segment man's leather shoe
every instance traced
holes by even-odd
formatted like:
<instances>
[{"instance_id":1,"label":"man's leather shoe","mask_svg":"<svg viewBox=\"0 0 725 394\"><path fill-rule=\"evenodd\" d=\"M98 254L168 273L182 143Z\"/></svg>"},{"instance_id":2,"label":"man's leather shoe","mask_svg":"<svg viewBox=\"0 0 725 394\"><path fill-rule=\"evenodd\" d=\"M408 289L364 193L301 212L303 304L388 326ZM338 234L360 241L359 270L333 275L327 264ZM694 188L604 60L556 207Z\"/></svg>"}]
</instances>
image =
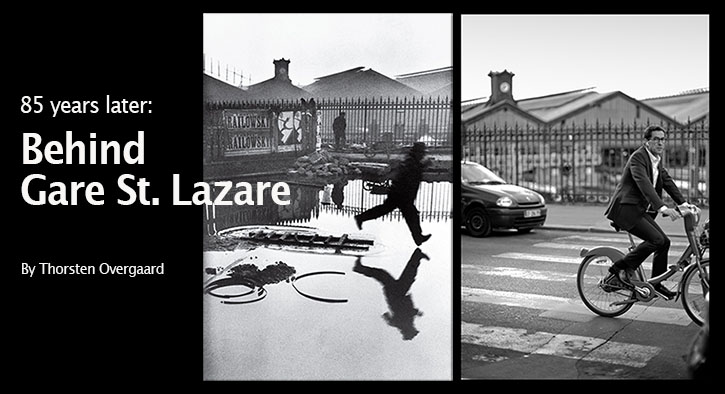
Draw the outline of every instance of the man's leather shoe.
<instances>
[{"instance_id":1,"label":"man's leather shoe","mask_svg":"<svg viewBox=\"0 0 725 394\"><path fill-rule=\"evenodd\" d=\"M430 239L431 235L432 234L428 234L426 235L421 235L419 238L415 239L415 242L417 246L419 246L423 243Z\"/></svg>"},{"instance_id":2,"label":"man's leather shoe","mask_svg":"<svg viewBox=\"0 0 725 394\"><path fill-rule=\"evenodd\" d=\"M665 299L670 300L674 299L677 294L676 292L673 292L668 289L663 285L659 283L655 285L654 286L655 291L664 297Z\"/></svg>"},{"instance_id":3,"label":"man's leather shoe","mask_svg":"<svg viewBox=\"0 0 725 394\"><path fill-rule=\"evenodd\" d=\"M635 273L633 270L626 268L628 269L619 269L617 273L618 279L622 282L626 284L632 285L632 280L636 278Z\"/></svg>"}]
</instances>

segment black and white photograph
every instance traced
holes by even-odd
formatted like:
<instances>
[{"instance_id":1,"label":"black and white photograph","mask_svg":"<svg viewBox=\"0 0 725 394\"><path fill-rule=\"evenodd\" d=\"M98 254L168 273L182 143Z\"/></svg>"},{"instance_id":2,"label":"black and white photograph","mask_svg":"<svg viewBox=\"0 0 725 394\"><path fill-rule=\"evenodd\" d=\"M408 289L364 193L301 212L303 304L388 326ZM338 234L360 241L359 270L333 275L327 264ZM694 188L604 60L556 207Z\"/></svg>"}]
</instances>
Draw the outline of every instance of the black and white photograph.
<instances>
[{"instance_id":1,"label":"black and white photograph","mask_svg":"<svg viewBox=\"0 0 725 394\"><path fill-rule=\"evenodd\" d=\"M461 267L460 379L544 379L567 380L608 379L688 380L709 376L709 260L710 166L709 15L465 15L461 15Z\"/></svg>"},{"instance_id":2,"label":"black and white photograph","mask_svg":"<svg viewBox=\"0 0 725 394\"><path fill-rule=\"evenodd\" d=\"M238 14L208 13L203 15L204 80L203 177L210 187L193 198L209 198L204 211L203 280L203 377L204 381L312 380L316 381L367 380L453 380L455 359L453 301L459 285L453 283L453 126L452 14Z\"/></svg>"}]
</instances>

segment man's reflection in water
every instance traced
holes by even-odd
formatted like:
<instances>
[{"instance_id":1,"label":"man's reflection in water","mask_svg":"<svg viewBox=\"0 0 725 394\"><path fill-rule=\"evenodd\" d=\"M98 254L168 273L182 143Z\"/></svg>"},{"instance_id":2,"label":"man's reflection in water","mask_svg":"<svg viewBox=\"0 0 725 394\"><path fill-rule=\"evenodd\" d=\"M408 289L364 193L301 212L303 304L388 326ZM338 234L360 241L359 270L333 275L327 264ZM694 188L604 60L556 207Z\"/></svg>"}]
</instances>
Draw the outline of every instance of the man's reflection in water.
<instances>
[{"instance_id":1,"label":"man's reflection in water","mask_svg":"<svg viewBox=\"0 0 725 394\"><path fill-rule=\"evenodd\" d=\"M413 253L410 258L400 277L396 280L385 270L378 268L368 267L361 264L361 258L358 257L354 266L353 271L375 279L382 284L385 297L390 311L386 312L382 315L388 324L399 329L402 335L404 340L410 340L416 336L419 332L414 325L414 320L416 316L422 316L423 312L414 307L412 297L408 292L415 279L421 259L430 259L418 247Z\"/></svg>"},{"instance_id":2,"label":"man's reflection in water","mask_svg":"<svg viewBox=\"0 0 725 394\"><path fill-rule=\"evenodd\" d=\"M344 188L348 183L347 179L343 179L334 183L331 195L332 200L335 205L337 209L341 209L343 207L344 195Z\"/></svg>"}]
</instances>

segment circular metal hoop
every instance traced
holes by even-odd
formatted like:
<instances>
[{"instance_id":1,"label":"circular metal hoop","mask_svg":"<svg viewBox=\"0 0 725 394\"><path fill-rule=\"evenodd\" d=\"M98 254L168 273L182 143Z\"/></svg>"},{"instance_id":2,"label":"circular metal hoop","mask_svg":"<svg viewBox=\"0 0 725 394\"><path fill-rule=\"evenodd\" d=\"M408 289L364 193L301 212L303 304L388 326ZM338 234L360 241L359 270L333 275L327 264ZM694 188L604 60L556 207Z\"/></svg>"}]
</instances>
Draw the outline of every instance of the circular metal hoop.
<instances>
[{"instance_id":1,"label":"circular metal hoop","mask_svg":"<svg viewBox=\"0 0 725 394\"><path fill-rule=\"evenodd\" d=\"M307 294L301 291L295 286L295 282L302 278L317 275L333 274L334 275L345 275L345 272L335 271L318 271L304 274L294 278L291 282L294 289L301 295L307 298L317 301L329 303L345 303L349 301L346 299L336 299L316 296Z\"/></svg>"}]
</instances>

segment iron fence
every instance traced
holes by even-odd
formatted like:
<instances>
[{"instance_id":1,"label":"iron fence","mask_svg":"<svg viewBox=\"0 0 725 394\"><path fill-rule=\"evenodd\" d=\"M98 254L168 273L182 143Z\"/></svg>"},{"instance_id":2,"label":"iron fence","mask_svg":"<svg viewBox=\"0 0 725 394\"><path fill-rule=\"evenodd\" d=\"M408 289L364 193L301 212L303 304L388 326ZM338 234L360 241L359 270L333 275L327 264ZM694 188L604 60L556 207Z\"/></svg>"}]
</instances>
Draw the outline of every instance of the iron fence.
<instances>
[{"instance_id":1,"label":"iron fence","mask_svg":"<svg viewBox=\"0 0 725 394\"><path fill-rule=\"evenodd\" d=\"M317 106L320 125L320 136L322 144L333 145L335 141L332 126L334 119L342 112L346 112L346 140L348 144L370 146L380 142L406 146L420 140L432 147L452 147L452 126L451 102L447 97L393 98L381 98L335 99L318 101Z\"/></svg>"},{"instance_id":2,"label":"iron fence","mask_svg":"<svg viewBox=\"0 0 725 394\"><path fill-rule=\"evenodd\" d=\"M207 162L226 157L231 150L247 153L256 153L255 149L263 153L277 153L280 146L277 135L280 123L275 114L291 112L295 118L287 122L296 130L300 128L316 134L314 138L301 138L300 149L309 150L318 142L323 145L334 145L333 120L342 112L346 112L346 141L349 147L375 147L382 143L386 149L412 145L415 141L423 141L430 147L452 147L452 128L451 103L448 98L416 97L376 99L369 98L318 100L266 100L207 102L204 108L204 157ZM261 118L264 113L269 113L269 125L265 125L265 130L252 128L235 132L225 120L225 111L259 111L256 116ZM246 138L234 146L236 135ZM297 114L301 114L297 125Z\"/></svg>"},{"instance_id":3,"label":"iron fence","mask_svg":"<svg viewBox=\"0 0 725 394\"><path fill-rule=\"evenodd\" d=\"M570 201L607 204L621 176L622 169L630 154L643 144L643 131L649 124L610 123L572 124L561 127L520 127L516 125L499 127L469 128L463 130L462 147L462 159L479 163L487 167L509 182L538 191L550 202ZM703 121L688 126L662 125L668 132L663 164L687 199L702 206L709 206L710 175L709 122ZM665 200L670 200L665 192Z\"/></svg>"}]
</instances>

